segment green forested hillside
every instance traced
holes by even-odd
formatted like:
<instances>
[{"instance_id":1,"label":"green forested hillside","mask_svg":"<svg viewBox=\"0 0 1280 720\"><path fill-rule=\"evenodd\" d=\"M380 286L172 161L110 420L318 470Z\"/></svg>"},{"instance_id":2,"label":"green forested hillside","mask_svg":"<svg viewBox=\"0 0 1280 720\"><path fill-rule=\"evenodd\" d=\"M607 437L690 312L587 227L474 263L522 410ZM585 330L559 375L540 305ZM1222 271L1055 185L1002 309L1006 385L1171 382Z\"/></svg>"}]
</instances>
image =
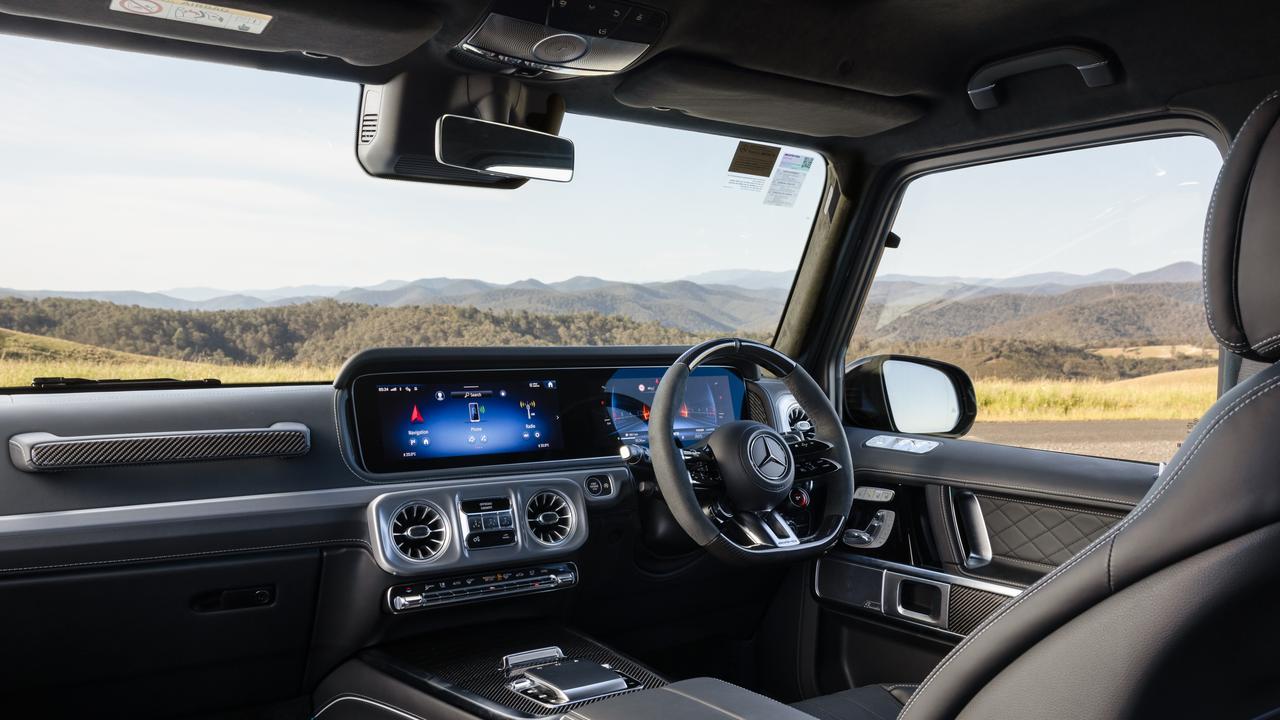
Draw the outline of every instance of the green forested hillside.
<instances>
[{"instance_id":1,"label":"green forested hillside","mask_svg":"<svg viewBox=\"0 0 1280 720\"><path fill-rule=\"evenodd\" d=\"M121 351L182 360L262 364L288 362L333 366L360 349L382 346L436 346L689 344L697 337L653 322L644 323L597 313L542 315L525 312L498 312L448 306L381 307L325 300L303 304L247 310L201 311L161 310L89 300L0 298L0 327Z\"/></svg>"}]
</instances>

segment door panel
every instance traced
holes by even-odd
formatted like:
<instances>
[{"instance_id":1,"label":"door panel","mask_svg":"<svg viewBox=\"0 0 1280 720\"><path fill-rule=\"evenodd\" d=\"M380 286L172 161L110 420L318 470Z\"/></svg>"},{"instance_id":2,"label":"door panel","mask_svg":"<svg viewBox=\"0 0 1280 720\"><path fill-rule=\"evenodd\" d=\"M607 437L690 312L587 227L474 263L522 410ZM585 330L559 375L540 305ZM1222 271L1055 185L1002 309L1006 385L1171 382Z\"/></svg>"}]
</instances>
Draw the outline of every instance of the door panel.
<instances>
[{"instance_id":1,"label":"door panel","mask_svg":"<svg viewBox=\"0 0 1280 720\"><path fill-rule=\"evenodd\" d=\"M1002 446L956 439L929 438L940 443L934 450L921 454L865 446L867 440L884 432L849 428L848 433L855 463L857 486L864 489L855 502L848 528L866 529L879 510L891 510L893 519L883 543L873 548L857 547L865 538L840 545L815 565L812 593L826 640L815 640L820 690L827 692L842 689L841 677L856 682L916 682L932 666L922 656L940 660L947 650L1028 585L1067 560L1124 518L1150 487L1160 470L1156 465ZM855 638L875 637L875 653L860 647Z\"/></svg>"}]
</instances>

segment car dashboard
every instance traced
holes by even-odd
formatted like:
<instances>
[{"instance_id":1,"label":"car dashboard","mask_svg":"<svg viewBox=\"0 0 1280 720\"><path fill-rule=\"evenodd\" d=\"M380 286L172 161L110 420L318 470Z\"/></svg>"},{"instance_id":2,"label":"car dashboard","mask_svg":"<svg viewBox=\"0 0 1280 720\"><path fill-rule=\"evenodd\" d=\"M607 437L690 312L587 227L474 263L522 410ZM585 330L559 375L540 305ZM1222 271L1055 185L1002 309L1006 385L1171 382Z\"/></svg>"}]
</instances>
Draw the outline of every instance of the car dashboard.
<instances>
[{"instance_id":1,"label":"car dashboard","mask_svg":"<svg viewBox=\"0 0 1280 720\"><path fill-rule=\"evenodd\" d=\"M577 625L604 626L614 621L621 598L651 591L653 577L695 584L765 583L768 577L733 574L690 547L661 548L645 539L654 530L673 537L671 521L654 516L656 490L621 459L618 448L646 444L652 392L680 348L512 348L371 350L350 359L333 384L0 395L0 428L9 440L10 460L0 471L0 601L10 607L42 608L58 620L57 635L80 638L82 683L107 693L146 673L168 672L174 708L214 678L241 687L239 702L307 686L362 647L438 628L505 618L573 618ZM701 369L690 384L674 434L682 445L696 443L725 421L747 418L787 430L792 401L784 386L748 366ZM46 622L16 631L7 642L25 662L0 682L0 691L39 691L67 660ZM696 609L673 600L651 611L673 620ZM141 636L128 630L167 618L173 633ZM198 662L173 659L173 646L205 647Z\"/></svg>"}]
</instances>

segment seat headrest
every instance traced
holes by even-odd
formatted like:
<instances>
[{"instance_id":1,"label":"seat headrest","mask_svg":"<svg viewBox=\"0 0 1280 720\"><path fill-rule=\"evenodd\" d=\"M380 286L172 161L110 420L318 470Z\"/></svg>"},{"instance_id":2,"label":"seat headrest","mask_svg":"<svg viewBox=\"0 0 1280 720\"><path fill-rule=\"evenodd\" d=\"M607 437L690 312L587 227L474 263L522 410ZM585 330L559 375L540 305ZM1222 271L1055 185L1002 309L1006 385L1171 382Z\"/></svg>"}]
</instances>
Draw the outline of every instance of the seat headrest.
<instances>
[{"instance_id":1,"label":"seat headrest","mask_svg":"<svg viewBox=\"0 0 1280 720\"><path fill-rule=\"evenodd\" d=\"M1273 362L1280 358L1280 123L1280 90L1266 97L1247 117L1233 141L1217 181L1206 220L1203 265L1206 312L1211 331L1224 348L1247 359Z\"/></svg>"}]
</instances>

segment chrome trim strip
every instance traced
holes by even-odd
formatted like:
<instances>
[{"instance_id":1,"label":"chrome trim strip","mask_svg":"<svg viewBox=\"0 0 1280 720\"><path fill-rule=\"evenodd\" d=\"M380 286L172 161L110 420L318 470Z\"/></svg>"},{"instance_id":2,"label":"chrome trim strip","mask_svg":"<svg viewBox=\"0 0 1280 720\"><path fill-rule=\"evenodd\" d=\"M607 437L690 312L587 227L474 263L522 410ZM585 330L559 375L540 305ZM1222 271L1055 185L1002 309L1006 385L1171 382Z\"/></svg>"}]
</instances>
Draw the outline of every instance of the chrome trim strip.
<instances>
[{"instance_id":1,"label":"chrome trim strip","mask_svg":"<svg viewBox=\"0 0 1280 720\"><path fill-rule=\"evenodd\" d=\"M851 565L861 565L875 569L886 570L909 576L913 575L923 579L965 586L975 589L1011 597L1017 597L1023 590L1017 587L964 577L901 563L863 556L831 556L822 557L818 565L819 572L823 561L839 562ZM817 577L815 571L815 583Z\"/></svg>"}]
</instances>

